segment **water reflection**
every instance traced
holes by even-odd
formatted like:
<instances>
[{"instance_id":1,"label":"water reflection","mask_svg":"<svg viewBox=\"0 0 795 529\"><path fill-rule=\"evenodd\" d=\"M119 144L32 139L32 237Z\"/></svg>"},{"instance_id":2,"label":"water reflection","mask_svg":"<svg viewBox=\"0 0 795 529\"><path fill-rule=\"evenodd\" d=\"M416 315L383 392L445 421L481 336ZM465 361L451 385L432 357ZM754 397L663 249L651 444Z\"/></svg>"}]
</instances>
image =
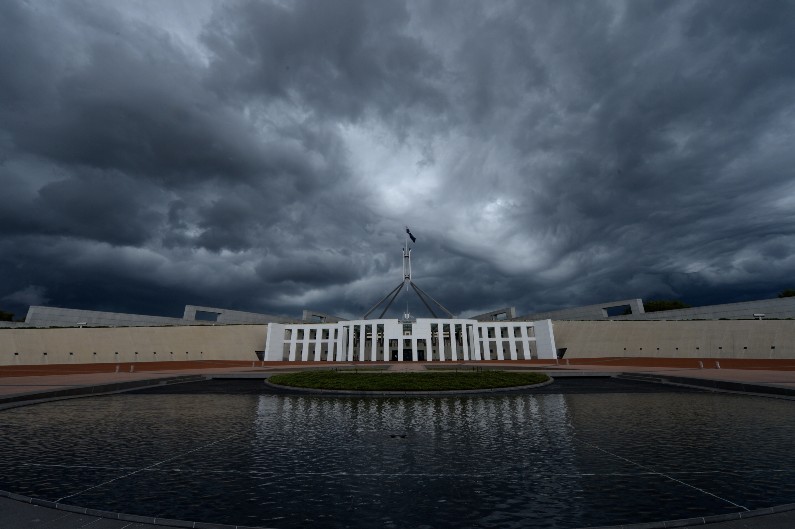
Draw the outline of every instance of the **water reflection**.
<instances>
[{"instance_id":1,"label":"water reflection","mask_svg":"<svg viewBox=\"0 0 795 529\"><path fill-rule=\"evenodd\" d=\"M395 523L401 526L439 521L439 510L442 503L449 519L478 520L481 525L504 526L524 520L541 506L544 511L568 509L564 486L557 480L538 482L539 462L557 462L559 471L576 476L576 469L571 464L568 418L563 395L545 395L532 398L389 398L367 399L285 398L261 397L258 404L257 439L262 455L259 462L279 474L287 474L299 459L305 469L302 479L327 492L328 498L343 505L353 505L363 526Z\"/></svg>"},{"instance_id":2,"label":"water reflection","mask_svg":"<svg viewBox=\"0 0 795 529\"><path fill-rule=\"evenodd\" d=\"M124 395L50 403L0 413L0 439L5 449L0 461L0 488L53 500L62 498L83 506L165 517L275 527L446 527L452 524L486 527L576 527L706 515L795 501L795 457L789 451L795 420L791 402L706 394L562 394L424 398L338 398L262 395Z\"/></svg>"}]
</instances>

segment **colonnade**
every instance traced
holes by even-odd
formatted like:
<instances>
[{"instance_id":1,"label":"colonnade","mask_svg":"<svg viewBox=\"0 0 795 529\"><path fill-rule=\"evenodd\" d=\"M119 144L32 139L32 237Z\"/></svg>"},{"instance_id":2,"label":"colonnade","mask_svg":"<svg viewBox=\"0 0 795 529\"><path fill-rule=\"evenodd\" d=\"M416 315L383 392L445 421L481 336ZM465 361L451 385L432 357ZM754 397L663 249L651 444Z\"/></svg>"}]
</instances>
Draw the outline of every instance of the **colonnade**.
<instances>
[{"instance_id":1,"label":"colonnade","mask_svg":"<svg viewBox=\"0 0 795 529\"><path fill-rule=\"evenodd\" d=\"M357 320L326 324L269 324L265 355L267 361L313 361L317 362L352 361L453 361L554 358L554 339L550 320L535 322L483 322L465 319L419 319L411 322L396 320ZM539 323L542 331L538 333Z\"/></svg>"}]
</instances>

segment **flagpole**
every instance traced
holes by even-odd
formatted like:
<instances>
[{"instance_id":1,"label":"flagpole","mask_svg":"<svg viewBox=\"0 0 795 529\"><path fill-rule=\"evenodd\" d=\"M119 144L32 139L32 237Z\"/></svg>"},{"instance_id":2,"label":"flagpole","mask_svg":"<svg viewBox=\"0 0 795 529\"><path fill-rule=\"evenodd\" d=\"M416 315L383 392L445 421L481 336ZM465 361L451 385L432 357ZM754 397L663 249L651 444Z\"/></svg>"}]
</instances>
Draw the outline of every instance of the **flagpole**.
<instances>
[{"instance_id":1,"label":"flagpole","mask_svg":"<svg viewBox=\"0 0 795 529\"><path fill-rule=\"evenodd\" d=\"M382 319L399 294L401 287L405 287L407 294L410 285L414 289L416 294L434 318L439 317L431 307L432 304L438 307L451 318L455 316L440 303L415 284L413 284L410 257L411 250L408 246L408 239L415 241L415 238L406 225L406 235L404 239L403 258L403 274L402 283L399 284L380 301L365 314L362 319L367 319L369 315L386 302L385 306L377 319ZM408 308L408 294L406 300L407 305L404 320L411 320Z\"/></svg>"}]
</instances>

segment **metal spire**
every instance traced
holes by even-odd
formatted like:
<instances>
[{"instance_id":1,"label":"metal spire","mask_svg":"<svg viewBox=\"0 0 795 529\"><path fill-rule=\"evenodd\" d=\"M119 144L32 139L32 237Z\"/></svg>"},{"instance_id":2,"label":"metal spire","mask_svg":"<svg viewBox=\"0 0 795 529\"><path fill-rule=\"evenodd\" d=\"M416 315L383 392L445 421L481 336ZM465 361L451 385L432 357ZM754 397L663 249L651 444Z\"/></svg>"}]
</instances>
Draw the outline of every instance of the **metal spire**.
<instances>
[{"instance_id":1,"label":"metal spire","mask_svg":"<svg viewBox=\"0 0 795 529\"><path fill-rule=\"evenodd\" d=\"M433 298L415 284L412 279L411 258L411 249L408 242L410 237L412 242L416 242L416 238L410 231L406 226L406 237L405 244L402 250L403 268L403 278L402 282L385 296L364 315L362 319L365 319L386 301L388 300L377 319L381 319L392 304L400 292L401 287L405 287L407 294L410 286L423 304L435 318L438 316L431 306L434 305L439 308L450 318L454 318L453 314L440 303ZM404 318L409 320L408 304Z\"/></svg>"}]
</instances>

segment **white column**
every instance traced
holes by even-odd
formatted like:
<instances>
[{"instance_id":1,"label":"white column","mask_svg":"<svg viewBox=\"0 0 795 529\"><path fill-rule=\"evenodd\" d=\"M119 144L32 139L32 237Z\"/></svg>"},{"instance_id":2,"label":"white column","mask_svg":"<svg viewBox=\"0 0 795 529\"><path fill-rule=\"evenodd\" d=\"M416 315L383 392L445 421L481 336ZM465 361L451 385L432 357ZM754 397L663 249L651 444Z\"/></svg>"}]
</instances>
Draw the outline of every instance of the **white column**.
<instances>
[{"instance_id":1,"label":"white column","mask_svg":"<svg viewBox=\"0 0 795 529\"><path fill-rule=\"evenodd\" d=\"M469 329L465 322L462 326L463 353L462 356L463 360L467 361L470 360L469 342L468 335Z\"/></svg>"},{"instance_id":2,"label":"white column","mask_svg":"<svg viewBox=\"0 0 795 529\"><path fill-rule=\"evenodd\" d=\"M401 362L404 360L403 352L404 346L404 342L405 338L401 335L401 336L398 341L398 361Z\"/></svg>"},{"instance_id":3,"label":"white column","mask_svg":"<svg viewBox=\"0 0 795 529\"><path fill-rule=\"evenodd\" d=\"M377 361L377 326L375 323L370 326L372 330L371 333L371 361Z\"/></svg>"},{"instance_id":4,"label":"white column","mask_svg":"<svg viewBox=\"0 0 795 529\"><path fill-rule=\"evenodd\" d=\"M347 361L353 361L354 357L354 325L349 325L348 330L348 341L346 355Z\"/></svg>"},{"instance_id":5,"label":"white column","mask_svg":"<svg viewBox=\"0 0 795 529\"><path fill-rule=\"evenodd\" d=\"M510 340L510 352L511 360L517 360L518 358L517 353L516 342L515 329L513 325L508 328L508 333Z\"/></svg>"},{"instance_id":6,"label":"white column","mask_svg":"<svg viewBox=\"0 0 795 529\"><path fill-rule=\"evenodd\" d=\"M530 360L531 358L530 350L530 346L526 330L526 326L523 321L520 329L520 333L523 346L523 355L525 360Z\"/></svg>"},{"instance_id":7,"label":"white column","mask_svg":"<svg viewBox=\"0 0 795 529\"><path fill-rule=\"evenodd\" d=\"M416 337L411 339L412 351L412 361L416 362L417 360L418 362L418 354L417 341Z\"/></svg>"},{"instance_id":8,"label":"white column","mask_svg":"<svg viewBox=\"0 0 795 529\"><path fill-rule=\"evenodd\" d=\"M436 349L439 361L445 361L444 353L443 340L443 324L438 322L437 326Z\"/></svg>"},{"instance_id":9,"label":"white column","mask_svg":"<svg viewBox=\"0 0 795 529\"><path fill-rule=\"evenodd\" d=\"M289 355L288 357L289 361L295 361L296 352L297 330L294 326L291 330L290 344Z\"/></svg>"},{"instance_id":10,"label":"white column","mask_svg":"<svg viewBox=\"0 0 795 529\"><path fill-rule=\"evenodd\" d=\"M313 357L313 361L320 361L320 356L322 352L322 339L317 337L317 335L316 334L316 339L312 341L314 348Z\"/></svg>"},{"instance_id":11,"label":"white column","mask_svg":"<svg viewBox=\"0 0 795 529\"><path fill-rule=\"evenodd\" d=\"M446 361L445 355L444 332L444 324L439 322L437 333L437 346L439 358L440 361Z\"/></svg>"},{"instance_id":12,"label":"white column","mask_svg":"<svg viewBox=\"0 0 795 529\"><path fill-rule=\"evenodd\" d=\"M482 356L483 342L480 333L482 329L477 322L473 327L473 360L479 361L482 360Z\"/></svg>"},{"instance_id":13,"label":"white column","mask_svg":"<svg viewBox=\"0 0 795 529\"><path fill-rule=\"evenodd\" d=\"M341 326L337 329L337 354L336 361L344 361L347 356L347 351L345 345L345 338L346 332L345 327Z\"/></svg>"},{"instance_id":14,"label":"white column","mask_svg":"<svg viewBox=\"0 0 795 529\"><path fill-rule=\"evenodd\" d=\"M302 343L302 350L301 361L308 361L308 346L310 342L310 329L305 329L303 338Z\"/></svg>"},{"instance_id":15,"label":"white column","mask_svg":"<svg viewBox=\"0 0 795 529\"><path fill-rule=\"evenodd\" d=\"M451 330L450 334L451 340L451 353L452 361L458 361L458 356L456 334L456 324L452 323L450 325Z\"/></svg>"},{"instance_id":16,"label":"white column","mask_svg":"<svg viewBox=\"0 0 795 529\"><path fill-rule=\"evenodd\" d=\"M264 354L264 361L280 361L283 359L285 340L285 327L283 324L273 323L268 323L266 342Z\"/></svg>"},{"instance_id":17,"label":"white column","mask_svg":"<svg viewBox=\"0 0 795 529\"><path fill-rule=\"evenodd\" d=\"M557 359L557 354L553 329L551 320L547 319L533 323L535 333L537 350L539 359Z\"/></svg>"}]
</instances>

